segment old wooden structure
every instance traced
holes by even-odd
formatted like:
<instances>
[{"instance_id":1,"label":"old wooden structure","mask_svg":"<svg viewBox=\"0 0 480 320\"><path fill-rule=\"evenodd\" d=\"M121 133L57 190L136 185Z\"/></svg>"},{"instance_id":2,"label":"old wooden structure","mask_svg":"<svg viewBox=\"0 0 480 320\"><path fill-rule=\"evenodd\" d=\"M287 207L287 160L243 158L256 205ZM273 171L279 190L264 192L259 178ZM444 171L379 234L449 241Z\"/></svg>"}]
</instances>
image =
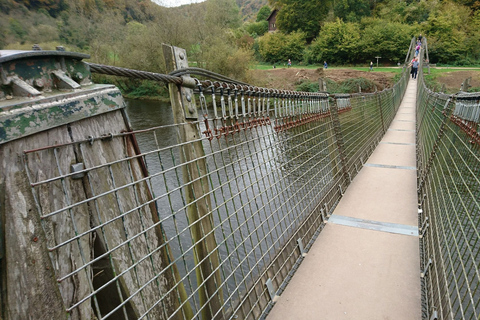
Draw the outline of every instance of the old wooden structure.
<instances>
[{"instance_id":1,"label":"old wooden structure","mask_svg":"<svg viewBox=\"0 0 480 320\"><path fill-rule=\"evenodd\" d=\"M0 154L1 276L1 319L90 319L110 313L123 313L124 318L136 319L152 306L148 313L156 319L161 319L175 310L181 309L185 318L191 317L188 304L178 307L185 296L182 285L175 286L178 276L175 265L169 262L169 246L164 244L165 240L148 183L134 183L145 177L146 171L142 158L135 157L139 150L125 113L125 103L120 92L114 85L92 84L89 66L81 60L89 55L67 52L58 47L58 51L0 51ZM132 158L128 162L86 173L82 170L126 157ZM115 186L129 186L93 201L84 200L106 192ZM33 153L24 152L40 146L63 146ZM129 239L130 235L143 232L146 240L139 238ZM154 305L160 296L167 298L161 305ZM133 209L138 202L148 204L138 209ZM77 142L88 140L87 147ZM145 224L139 224L139 215ZM141 289L142 295L134 294Z\"/></svg>"},{"instance_id":2,"label":"old wooden structure","mask_svg":"<svg viewBox=\"0 0 480 320\"><path fill-rule=\"evenodd\" d=\"M267 20L269 24L268 29L269 32L273 32L277 30L276 22L276 18L279 11L278 9L273 9L272 11L266 20Z\"/></svg>"}]
</instances>

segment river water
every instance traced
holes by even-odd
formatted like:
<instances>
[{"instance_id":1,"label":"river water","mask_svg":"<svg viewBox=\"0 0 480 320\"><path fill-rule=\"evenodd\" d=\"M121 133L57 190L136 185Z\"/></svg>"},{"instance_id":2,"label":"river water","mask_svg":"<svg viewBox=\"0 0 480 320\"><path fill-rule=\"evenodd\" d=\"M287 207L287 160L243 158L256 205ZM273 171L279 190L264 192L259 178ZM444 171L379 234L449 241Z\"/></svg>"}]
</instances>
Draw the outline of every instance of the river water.
<instances>
[{"instance_id":1,"label":"river water","mask_svg":"<svg viewBox=\"0 0 480 320\"><path fill-rule=\"evenodd\" d=\"M234 299L240 298L240 291L245 291L259 273L317 204L315 200L325 194L331 179L326 130L318 125L311 130L283 132L280 139L271 125L263 126L257 130L248 130L227 139L203 140L209 176L215 231L222 267L222 277L226 284L224 294ZM173 124L173 116L170 104L157 101L139 100L127 100L127 113L134 131L162 126L154 132L135 134L142 153L156 150L145 157L154 194L158 197L157 206L163 227L175 258L184 257L176 262L182 276L190 274L194 266L191 240L184 200L182 176L176 128ZM188 293L195 289L196 282L194 273L185 280Z\"/></svg>"}]
</instances>

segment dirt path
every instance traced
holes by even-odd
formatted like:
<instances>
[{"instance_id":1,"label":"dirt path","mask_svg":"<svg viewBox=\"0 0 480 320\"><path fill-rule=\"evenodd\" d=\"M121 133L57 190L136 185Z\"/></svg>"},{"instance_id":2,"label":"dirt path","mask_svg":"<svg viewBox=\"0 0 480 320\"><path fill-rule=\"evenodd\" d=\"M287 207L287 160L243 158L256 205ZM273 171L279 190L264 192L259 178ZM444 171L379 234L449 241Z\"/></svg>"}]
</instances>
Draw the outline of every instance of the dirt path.
<instances>
[{"instance_id":1,"label":"dirt path","mask_svg":"<svg viewBox=\"0 0 480 320\"><path fill-rule=\"evenodd\" d=\"M470 70L461 71L453 70L450 72L443 73L438 75L436 80L441 84L445 84L446 86L447 92L454 92L459 90L463 81L468 78L471 77L470 85L474 88L480 87L480 71Z\"/></svg>"},{"instance_id":2,"label":"dirt path","mask_svg":"<svg viewBox=\"0 0 480 320\"><path fill-rule=\"evenodd\" d=\"M378 88L389 87L393 86L393 79L396 73L384 72L375 72L361 71L350 69L330 69L324 70L323 68L313 69L289 68L275 68L277 69L265 70L253 70L252 73L253 81L256 85L265 87L291 90L295 90L296 86L303 81L318 82L318 79L326 77L336 82L341 82L353 78L363 78L371 80L376 84Z\"/></svg>"}]
</instances>

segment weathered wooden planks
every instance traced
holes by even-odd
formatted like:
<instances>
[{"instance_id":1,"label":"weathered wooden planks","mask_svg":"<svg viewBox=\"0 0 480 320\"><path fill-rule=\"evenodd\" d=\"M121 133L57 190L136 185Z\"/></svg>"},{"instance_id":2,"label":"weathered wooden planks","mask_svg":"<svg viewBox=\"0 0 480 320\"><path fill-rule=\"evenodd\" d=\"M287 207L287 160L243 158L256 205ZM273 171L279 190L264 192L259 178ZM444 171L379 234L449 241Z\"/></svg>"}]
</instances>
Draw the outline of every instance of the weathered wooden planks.
<instances>
[{"instance_id":1,"label":"weathered wooden planks","mask_svg":"<svg viewBox=\"0 0 480 320\"><path fill-rule=\"evenodd\" d=\"M67 144L74 141L84 141L87 136L100 136L105 133L119 133L128 129L121 109L111 112L91 117L12 141L0 145L1 174L0 179L0 212L3 218L5 234L5 252L2 263L4 313L6 319L92 319L100 313L104 315L123 304L110 318L136 319L147 312L152 319L180 318L192 318L192 313L188 303L180 307L180 302L188 299L175 266L169 264L173 259L164 238L150 190L146 182L133 183L146 175L140 159L123 160L127 157L135 156L137 152L131 135L87 143ZM83 163L88 172L82 179L73 179L69 176L31 187L30 182L34 183L68 174L72 164ZM24 155L22 151L59 144L69 145L32 152ZM97 169L90 168L114 162L120 161ZM109 193L94 200L87 200L103 193Z\"/></svg>"}]
</instances>

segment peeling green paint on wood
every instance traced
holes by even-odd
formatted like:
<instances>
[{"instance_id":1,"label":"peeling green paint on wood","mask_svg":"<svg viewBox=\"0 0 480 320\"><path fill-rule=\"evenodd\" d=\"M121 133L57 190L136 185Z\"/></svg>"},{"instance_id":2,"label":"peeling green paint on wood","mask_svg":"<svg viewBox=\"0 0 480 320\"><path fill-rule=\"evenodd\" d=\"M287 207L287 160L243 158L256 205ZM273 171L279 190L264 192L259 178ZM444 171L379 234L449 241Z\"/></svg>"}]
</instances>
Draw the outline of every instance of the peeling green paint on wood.
<instances>
[{"instance_id":1,"label":"peeling green paint on wood","mask_svg":"<svg viewBox=\"0 0 480 320\"><path fill-rule=\"evenodd\" d=\"M28 135L89 117L125 107L125 103L119 90L113 86L107 85L102 86L96 85L94 89L90 90L84 90L75 94L59 95L48 98L39 99L34 102L26 103L19 107L14 105L10 108L0 109L0 144Z\"/></svg>"}]
</instances>

